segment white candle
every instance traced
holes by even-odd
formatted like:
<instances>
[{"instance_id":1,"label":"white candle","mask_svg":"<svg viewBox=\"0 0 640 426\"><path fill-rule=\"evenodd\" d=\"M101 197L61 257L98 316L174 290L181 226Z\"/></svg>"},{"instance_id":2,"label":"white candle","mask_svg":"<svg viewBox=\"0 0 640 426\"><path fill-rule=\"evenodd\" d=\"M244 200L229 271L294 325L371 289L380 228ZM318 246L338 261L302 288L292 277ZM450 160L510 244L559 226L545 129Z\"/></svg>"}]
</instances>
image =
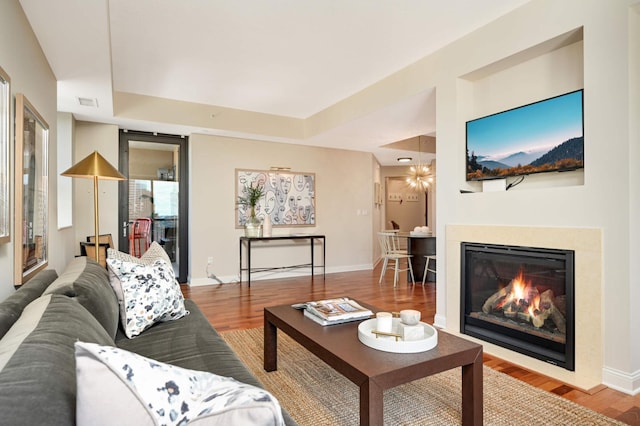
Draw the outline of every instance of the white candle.
<instances>
[{"instance_id":1,"label":"white candle","mask_svg":"<svg viewBox=\"0 0 640 426\"><path fill-rule=\"evenodd\" d=\"M376 331L383 332L392 333L392 314L388 312L378 312L376 315L377 320L376 325Z\"/></svg>"}]
</instances>

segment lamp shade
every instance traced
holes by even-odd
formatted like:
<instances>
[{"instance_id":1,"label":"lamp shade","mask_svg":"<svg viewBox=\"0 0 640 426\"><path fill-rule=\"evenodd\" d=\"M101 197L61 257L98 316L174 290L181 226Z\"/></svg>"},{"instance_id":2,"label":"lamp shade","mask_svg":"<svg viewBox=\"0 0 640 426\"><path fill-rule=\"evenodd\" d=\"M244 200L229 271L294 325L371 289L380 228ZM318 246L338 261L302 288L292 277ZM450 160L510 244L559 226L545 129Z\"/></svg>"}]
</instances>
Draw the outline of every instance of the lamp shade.
<instances>
[{"instance_id":1,"label":"lamp shade","mask_svg":"<svg viewBox=\"0 0 640 426\"><path fill-rule=\"evenodd\" d=\"M127 178L123 175L95 150L94 152L61 174L64 176L82 178L92 178L96 177L100 179L113 180L126 180Z\"/></svg>"}]
</instances>

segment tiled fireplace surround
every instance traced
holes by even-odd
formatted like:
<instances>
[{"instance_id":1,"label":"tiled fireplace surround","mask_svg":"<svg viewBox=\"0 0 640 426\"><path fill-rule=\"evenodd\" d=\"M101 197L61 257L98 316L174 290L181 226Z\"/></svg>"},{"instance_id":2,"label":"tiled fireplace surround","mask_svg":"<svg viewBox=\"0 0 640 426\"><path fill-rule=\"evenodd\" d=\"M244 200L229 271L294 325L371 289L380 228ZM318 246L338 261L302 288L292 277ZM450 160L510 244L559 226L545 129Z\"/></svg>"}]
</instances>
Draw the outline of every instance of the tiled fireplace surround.
<instances>
[{"instance_id":1,"label":"tiled fireplace surround","mask_svg":"<svg viewBox=\"0 0 640 426\"><path fill-rule=\"evenodd\" d=\"M444 293L446 312L437 312L436 317L436 325L445 325L448 332L460 333L460 306L461 242L472 242L573 250L575 254L575 371L570 371L475 338L464 336L483 345L486 352L526 368L551 377L585 390L591 390L602 383L602 252L602 237L600 229L582 228L502 226L486 225L446 225L446 276ZM439 286L438 291L440 299L442 293Z\"/></svg>"}]
</instances>

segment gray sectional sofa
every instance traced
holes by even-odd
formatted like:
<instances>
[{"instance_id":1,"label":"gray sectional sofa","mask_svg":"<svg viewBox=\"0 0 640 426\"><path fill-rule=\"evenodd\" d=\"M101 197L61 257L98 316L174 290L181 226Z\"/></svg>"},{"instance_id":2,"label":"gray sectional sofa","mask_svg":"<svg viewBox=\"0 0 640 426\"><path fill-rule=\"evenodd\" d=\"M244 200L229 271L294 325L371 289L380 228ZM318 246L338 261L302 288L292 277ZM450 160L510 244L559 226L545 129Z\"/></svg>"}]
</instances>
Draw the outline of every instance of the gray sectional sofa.
<instances>
[{"instance_id":1,"label":"gray sectional sofa","mask_svg":"<svg viewBox=\"0 0 640 426\"><path fill-rule=\"evenodd\" d=\"M130 340L122 331L118 301L110 284L107 271L90 258L77 258L73 261L75 273L58 276L54 270L44 270L0 304L0 424L23 425L76 425L76 367L74 343L79 341L121 348L161 362L188 369L209 372L222 376L232 377L239 381L261 387L256 378L251 374L191 300L184 300L185 307L190 313L180 319L158 323ZM294 425L294 421L283 411L284 423ZM78 274L78 263L82 270Z\"/></svg>"}]
</instances>

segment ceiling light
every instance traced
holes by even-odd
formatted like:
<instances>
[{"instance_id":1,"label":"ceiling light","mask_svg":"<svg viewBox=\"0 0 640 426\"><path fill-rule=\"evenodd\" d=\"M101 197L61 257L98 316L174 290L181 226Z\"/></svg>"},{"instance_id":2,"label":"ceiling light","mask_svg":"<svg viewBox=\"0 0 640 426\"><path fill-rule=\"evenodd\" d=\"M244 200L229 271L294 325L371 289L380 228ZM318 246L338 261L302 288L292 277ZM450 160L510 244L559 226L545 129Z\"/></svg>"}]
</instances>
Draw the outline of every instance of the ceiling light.
<instances>
[{"instance_id":1,"label":"ceiling light","mask_svg":"<svg viewBox=\"0 0 640 426\"><path fill-rule=\"evenodd\" d=\"M399 157L398 159L397 157L397 161L401 163L410 162L412 159L412 157Z\"/></svg>"},{"instance_id":2,"label":"ceiling light","mask_svg":"<svg viewBox=\"0 0 640 426\"><path fill-rule=\"evenodd\" d=\"M420 147L421 139L419 135L418 140L418 146L419 158L418 163L410 167L406 181L410 188L419 192L425 192L429 188L431 183L433 183L434 179L431 167L425 164L421 163L421 151Z\"/></svg>"}]
</instances>

